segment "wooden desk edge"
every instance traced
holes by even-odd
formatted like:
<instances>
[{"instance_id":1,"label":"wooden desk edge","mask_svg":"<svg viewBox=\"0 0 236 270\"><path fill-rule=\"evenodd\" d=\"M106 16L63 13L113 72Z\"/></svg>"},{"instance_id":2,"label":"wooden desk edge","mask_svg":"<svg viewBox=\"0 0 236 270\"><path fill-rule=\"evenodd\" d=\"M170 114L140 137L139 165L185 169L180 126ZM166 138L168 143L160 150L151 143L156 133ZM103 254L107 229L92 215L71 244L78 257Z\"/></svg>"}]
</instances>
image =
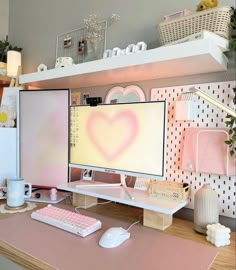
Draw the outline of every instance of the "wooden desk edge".
<instances>
[{"instance_id":1,"label":"wooden desk edge","mask_svg":"<svg viewBox=\"0 0 236 270\"><path fill-rule=\"evenodd\" d=\"M0 241L0 254L11 260L27 269L32 270L55 270L55 268L44 262L20 250L1 240Z\"/></svg>"}]
</instances>

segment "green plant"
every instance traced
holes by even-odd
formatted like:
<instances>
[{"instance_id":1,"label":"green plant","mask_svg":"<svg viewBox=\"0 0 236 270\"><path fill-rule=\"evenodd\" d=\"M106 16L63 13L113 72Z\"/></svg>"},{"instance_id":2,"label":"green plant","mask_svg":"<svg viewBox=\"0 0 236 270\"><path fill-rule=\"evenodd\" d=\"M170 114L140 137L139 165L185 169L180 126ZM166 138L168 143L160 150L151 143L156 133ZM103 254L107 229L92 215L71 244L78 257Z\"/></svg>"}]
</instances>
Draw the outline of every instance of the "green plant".
<instances>
[{"instance_id":1,"label":"green plant","mask_svg":"<svg viewBox=\"0 0 236 270\"><path fill-rule=\"evenodd\" d=\"M227 114L225 123L226 125L229 129L229 140L226 140L225 142L229 147L230 151L230 155L233 156L235 153L236 155L236 119L234 116ZM236 51L236 9L232 7L231 13L230 30L230 41L229 45L231 50ZM233 102L235 108L236 102L236 86L235 88L233 88L234 95Z\"/></svg>"},{"instance_id":2,"label":"green plant","mask_svg":"<svg viewBox=\"0 0 236 270\"><path fill-rule=\"evenodd\" d=\"M11 45L9 41L8 42L8 37L7 35L5 40L0 40L0 62L5 62L6 64L7 60L7 52L10 50L12 50L20 52L22 51L22 48L20 48L16 46Z\"/></svg>"},{"instance_id":3,"label":"green plant","mask_svg":"<svg viewBox=\"0 0 236 270\"><path fill-rule=\"evenodd\" d=\"M227 114L225 123L228 128L229 128L229 140L226 140L225 143L229 146L230 150L230 155L233 156L236 152L236 118L231 115ZM234 93L234 97L233 99L234 107L236 104L236 87L234 88L233 89Z\"/></svg>"},{"instance_id":4,"label":"green plant","mask_svg":"<svg viewBox=\"0 0 236 270\"><path fill-rule=\"evenodd\" d=\"M236 9L232 7L231 13L230 28L230 40L229 44L230 48L231 49L235 51L236 51Z\"/></svg>"}]
</instances>

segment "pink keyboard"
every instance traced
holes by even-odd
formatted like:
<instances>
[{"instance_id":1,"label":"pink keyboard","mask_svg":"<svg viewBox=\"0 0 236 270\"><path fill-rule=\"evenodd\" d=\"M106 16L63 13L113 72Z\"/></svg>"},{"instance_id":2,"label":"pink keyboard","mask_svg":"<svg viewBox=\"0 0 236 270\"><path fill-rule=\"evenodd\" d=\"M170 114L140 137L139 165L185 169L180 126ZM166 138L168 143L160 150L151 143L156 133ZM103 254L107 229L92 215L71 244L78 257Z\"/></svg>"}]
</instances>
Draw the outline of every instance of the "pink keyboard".
<instances>
[{"instance_id":1,"label":"pink keyboard","mask_svg":"<svg viewBox=\"0 0 236 270\"><path fill-rule=\"evenodd\" d=\"M91 217L67 210L66 210L49 205L41 209L35 211L31 213L31 218L56 227L83 237L84 237L100 229L102 225L101 221Z\"/></svg>"}]
</instances>

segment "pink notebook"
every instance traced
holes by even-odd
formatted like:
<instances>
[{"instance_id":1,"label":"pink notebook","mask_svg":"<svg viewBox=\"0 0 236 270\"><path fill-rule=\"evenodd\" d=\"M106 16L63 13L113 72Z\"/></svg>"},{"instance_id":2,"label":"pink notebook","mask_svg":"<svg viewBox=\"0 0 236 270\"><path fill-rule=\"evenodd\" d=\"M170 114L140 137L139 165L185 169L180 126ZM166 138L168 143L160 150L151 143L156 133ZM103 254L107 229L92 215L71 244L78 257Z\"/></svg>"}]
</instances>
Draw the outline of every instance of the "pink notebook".
<instances>
[{"instance_id":1,"label":"pink notebook","mask_svg":"<svg viewBox=\"0 0 236 270\"><path fill-rule=\"evenodd\" d=\"M186 128L185 133L184 146L182 160L182 169L185 170L190 171L207 173L221 175L227 175L231 176L236 174L235 170L236 166L236 162L235 157L231 157L227 148L228 148L224 141L227 140L228 133L228 129L196 128Z\"/></svg>"}]
</instances>

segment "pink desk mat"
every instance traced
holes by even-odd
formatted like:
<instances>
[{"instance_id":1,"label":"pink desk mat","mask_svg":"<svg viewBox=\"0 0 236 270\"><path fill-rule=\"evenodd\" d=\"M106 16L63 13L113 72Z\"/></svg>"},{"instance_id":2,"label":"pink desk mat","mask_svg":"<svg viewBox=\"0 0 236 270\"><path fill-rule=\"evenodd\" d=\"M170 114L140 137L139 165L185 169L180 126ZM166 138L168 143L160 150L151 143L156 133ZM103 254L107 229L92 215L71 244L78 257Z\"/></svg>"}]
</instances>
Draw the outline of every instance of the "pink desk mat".
<instances>
[{"instance_id":1,"label":"pink desk mat","mask_svg":"<svg viewBox=\"0 0 236 270\"><path fill-rule=\"evenodd\" d=\"M105 249L99 246L98 242L103 232L111 226L121 226L128 229L130 223L121 221L111 218L84 211L81 213L100 219L104 225L102 229L84 238L72 234L43 223L34 220L30 218L30 213L18 214L6 219L0 221L0 239L34 257L46 262L57 269L66 270L92 270L96 269L101 270L137 270L141 269L152 270L190 270L205 270L209 268L218 252L217 247L197 243L195 242L166 234L160 231L145 227L140 224L135 225L131 229L131 238L118 247L113 249Z\"/></svg>"}]
</instances>

